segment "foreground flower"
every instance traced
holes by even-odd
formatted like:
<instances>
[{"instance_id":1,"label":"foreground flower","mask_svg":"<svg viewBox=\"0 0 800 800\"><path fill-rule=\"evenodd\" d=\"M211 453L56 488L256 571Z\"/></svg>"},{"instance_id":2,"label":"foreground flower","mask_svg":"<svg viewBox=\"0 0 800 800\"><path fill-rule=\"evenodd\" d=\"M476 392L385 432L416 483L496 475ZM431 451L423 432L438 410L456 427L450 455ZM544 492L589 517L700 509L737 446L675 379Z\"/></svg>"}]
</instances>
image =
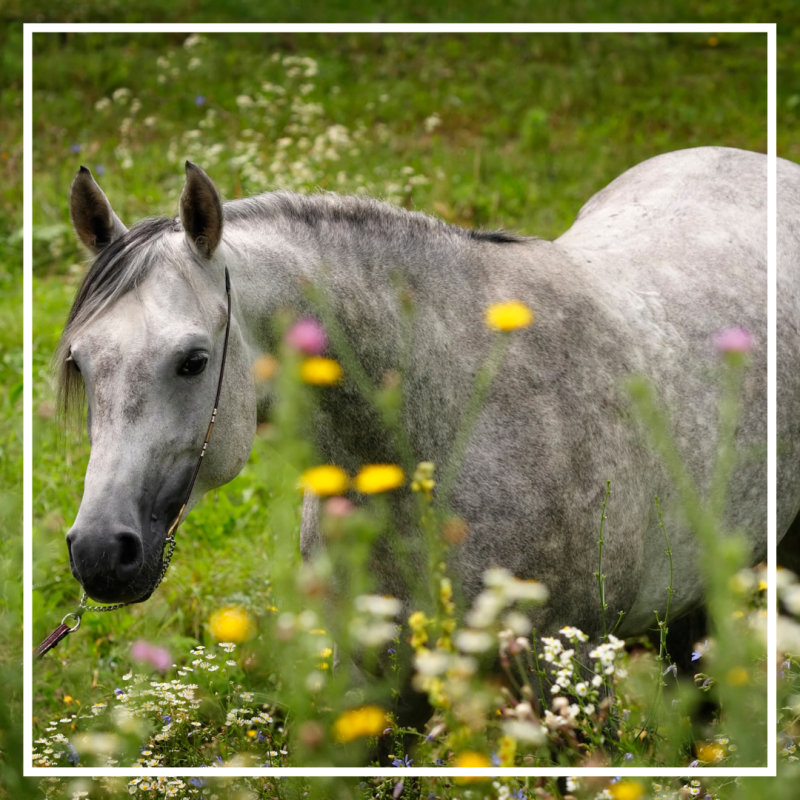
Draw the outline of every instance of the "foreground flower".
<instances>
[{"instance_id":1,"label":"foreground flower","mask_svg":"<svg viewBox=\"0 0 800 800\"><path fill-rule=\"evenodd\" d=\"M219 610L212 615L208 623L211 633L218 642L235 643L241 643L251 638L255 633L255 623L246 610L240 606L230 606Z\"/></svg>"},{"instance_id":2,"label":"foreground flower","mask_svg":"<svg viewBox=\"0 0 800 800\"><path fill-rule=\"evenodd\" d=\"M299 484L299 488L309 490L319 496L339 495L346 491L348 486L348 477L345 471L339 467L332 465L321 465L307 470L302 474Z\"/></svg>"},{"instance_id":3,"label":"foreground flower","mask_svg":"<svg viewBox=\"0 0 800 800\"><path fill-rule=\"evenodd\" d=\"M315 319L305 318L296 323L286 332L285 341L290 347L314 356L320 356L327 349L328 343L327 335L321 325Z\"/></svg>"},{"instance_id":4,"label":"foreground flower","mask_svg":"<svg viewBox=\"0 0 800 800\"><path fill-rule=\"evenodd\" d=\"M719 332L715 338L716 349L721 353L745 353L750 351L752 347L752 334L747 330L740 327L733 327Z\"/></svg>"},{"instance_id":5,"label":"foreground flower","mask_svg":"<svg viewBox=\"0 0 800 800\"><path fill-rule=\"evenodd\" d=\"M386 712L378 706L369 705L343 712L334 723L333 728L334 737L340 742L348 742L360 738L380 735L389 724Z\"/></svg>"},{"instance_id":6,"label":"foreground flower","mask_svg":"<svg viewBox=\"0 0 800 800\"><path fill-rule=\"evenodd\" d=\"M359 493L372 494L384 492L398 488L404 484L405 478L403 471L399 466L391 464L376 464L363 467L354 479L354 487Z\"/></svg>"},{"instance_id":7,"label":"foreground flower","mask_svg":"<svg viewBox=\"0 0 800 800\"><path fill-rule=\"evenodd\" d=\"M643 785L637 781L623 781L614 785L609 789L614 800L636 800L644 794L645 790Z\"/></svg>"},{"instance_id":8,"label":"foreground flower","mask_svg":"<svg viewBox=\"0 0 800 800\"><path fill-rule=\"evenodd\" d=\"M491 768L492 764L490 760L482 754L471 751L466 751L459 755L456 759L454 766L458 768ZM455 777L455 783L462 784L490 781L491 776L467 775Z\"/></svg>"},{"instance_id":9,"label":"foreground flower","mask_svg":"<svg viewBox=\"0 0 800 800\"><path fill-rule=\"evenodd\" d=\"M343 372L342 368L338 362L332 359L321 357L312 357L307 359L301 364L300 371L300 376L304 382L314 385L334 385L340 382L342 378Z\"/></svg>"},{"instance_id":10,"label":"foreground flower","mask_svg":"<svg viewBox=\"0 0 800 800\"><path fill-rule=\"evenodd\" d=\"M485 323L490 329L502 331L509 331L529 326L534 320L534 315L530 308L519 301L509 301L511 302L492 304L485 311Z\"/></svg>"},{"instance_id":11,"label":"foreground flower","mask_svg":"<svg viewBox=\"0 0 800 800\"><path fill-rule=\"evenodd\" d=\"M165 649L151 644L142 640L138 640L133 643L131 653L134 660L151 664L154 667L160 672L166 672L169 668L172 662L169 652Z\"/></svg>"}]
</instances>

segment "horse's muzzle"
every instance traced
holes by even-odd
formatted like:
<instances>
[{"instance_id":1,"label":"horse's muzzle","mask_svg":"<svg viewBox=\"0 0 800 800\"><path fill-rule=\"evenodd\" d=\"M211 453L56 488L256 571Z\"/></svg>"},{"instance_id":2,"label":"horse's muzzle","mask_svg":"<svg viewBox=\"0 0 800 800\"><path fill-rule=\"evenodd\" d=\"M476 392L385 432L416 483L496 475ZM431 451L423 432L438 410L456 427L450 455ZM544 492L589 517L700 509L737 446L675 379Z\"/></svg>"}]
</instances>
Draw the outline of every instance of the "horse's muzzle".
<instances>
[{"instance_id":1,"label":"horse's muzzle","mask_svg":"<svg viewBox=\"0 0 800 800\"><path fill-rule=\"evenodd\" d=\"M141 537L132 530L120 530L114 533L103 533L82 529L76 526L66 536L72 573L92 599L106 603L128 602L146 599L152 591L158 571L147 563Z\"/></svg>"}]
</instances>

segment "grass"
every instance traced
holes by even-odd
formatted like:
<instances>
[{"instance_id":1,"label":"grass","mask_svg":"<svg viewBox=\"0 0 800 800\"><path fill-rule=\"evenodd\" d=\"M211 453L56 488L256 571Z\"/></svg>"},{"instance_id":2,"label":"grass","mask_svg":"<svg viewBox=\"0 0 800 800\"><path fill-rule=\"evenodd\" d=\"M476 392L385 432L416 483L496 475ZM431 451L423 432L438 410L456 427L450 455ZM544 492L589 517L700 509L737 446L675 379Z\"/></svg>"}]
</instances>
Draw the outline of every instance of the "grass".
<instances>
[{"instance_id":1,"label":"grass","mask_svg":"<svg viewBox=\"0 0 800 800\"><path fill-rule=\"evenodd\" d=\"M445 36L236 36L184 50L181 36L100 36L36 37L35 200L36 325L34 351L37 580L49 585L36 595L38 635L74 601L74 587L65 564L63 534L77 508L87 447L65 448L55 420L47 377L49 357L78 278L80 255L67 228L65 193L79 161L106 169L101 183L126 221L173 208L181 185L180 160L187 154L209 170L229 198L278 185L301 189L316 185L348 192L360 188L466 226L507 227L552 238L567 228L582 202L625 168L659 152L708 143L765 149L764 37L723 35L714 44L705 36ZM214 683L214 673L203 673L203 698L254 688L278 721L276 698L304 694L268 652L280 631L279 616L269 610L299 564L295 540L298 521L290 472L269 442L259 444L244 474L196 510L179 534L178 562L159 596L129 614L93 615L45 667L35 700L42 722L103 702L113 706L112 693L132 666L129 643L137 638L166 644L182 664L190 661L189 648L207 639L210 612L231 603L244 604L260 622L261 643L240 647L233 689ZM256 796L392 796L398 785L391 777L365 783L264 780L209 784L215 792L243 793L247 782ZM324 112L307 123L290 119L286 107L241 104L235 98L245 95L257 102L263 81L300 86L306 77L315 85L303 102L321 104ZM321 158L311 175L292 164L309 160L291 124L306 124L313 133L345 125L352 141L337 144L339 160ZM8 353L19 352L18 285L13 279L19 195L16 164L7 183L10 252ZM502 784L457 785L444 781L407 781L406 792L430 791L441 797L509 796ZM612 796L671 796L689 781L637 781L609 786ZM220 731L195 758L246 752L248 741ZM747 797L765 789L758 781L703 783L714 797ZM528 795L558 796L568 790L564 783L538 778L512 785ZM287 80L285 56L312 55L319 73ZM205 702L196 715L209 732L217 731L230 704ZM16 486L20 451L9 424L7 486ZM69 780L51 784L50 793L98 792L98 784ZM784 755L781 779L770 784L769 792L789 791L797 770ZM796 662L789 662L781 689L787 704L798 681ZM292 740L307 763L314 757L312 727L304 741ZM594 797L606 784L586 782L570 790L581 797ZM290 656L305 664L319 652L303 652L305 635ZM125 743L135 750L150 729L133 729ZM138 796L167 796L167 786L145 789L140 782ZM781 137L789 157L796 140L788 124ZM275 141L292 137L286 158L278 157ZM18 498L11 489L8 519L18 518ZM18 602L18 587L8 581L9 608ZM797 722L787 710L780 723L790 733ZM278 722L268 733L276 747L283 742ZM207 149L217 142L223 145L215 164ZM81 12L49 4L48 14ZM7 374L12 387L19 372L12 360ZM7 420L20 408L10 393ZM603 13L602 5L579 5L591 13ZM115 100L112 93L125 87L132 95ZM487 14L520 13L506 5ZM143 8L139 14L164 14L163 8ZM111 105L100 112L94 106L107 96ZM19 559L12 543L5 563ZM706 3L703 9L712 19L717 7ZM157 65L159 55L170 58L168 68ZM137 113L130 112L134 97L143 104ZM270 573L275 562L292 568ZM29 781L21 790L40 795ZM412 7L395 13L426 14ZM214 108L216 121L202 128ZM315 709L299 709L312 721Z\"/></svg>"}]
</instances>

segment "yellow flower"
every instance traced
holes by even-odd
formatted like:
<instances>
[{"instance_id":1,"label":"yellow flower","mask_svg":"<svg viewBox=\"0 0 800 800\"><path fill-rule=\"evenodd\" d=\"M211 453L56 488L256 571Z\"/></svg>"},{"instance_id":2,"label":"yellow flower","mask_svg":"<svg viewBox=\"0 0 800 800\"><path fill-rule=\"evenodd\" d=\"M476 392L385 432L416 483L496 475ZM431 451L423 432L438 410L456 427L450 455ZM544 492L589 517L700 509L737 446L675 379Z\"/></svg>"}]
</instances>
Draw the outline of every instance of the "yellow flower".
<instances>
[{"instance_id":1,"label":"yellow flower","mask_svg":"<svg viewBox=\"0 0 800 800\"><path fill-rule=\"evenodd\" d=\"M749 675L746 669L742 667L733 667L726 675L726 682L732 686L743 686L749 682Z\"/></svg>"},{"instance_id":2,"label":"yellow flower","mask_svg":"<svg viewBox=\"0 0 800 800\"><path fill-rule=\"evenodd\" d=\"M359 493L372 494L384 492L395 489L403 485L405 478L403 471L399 466L391 464L374 464L363 467L356 476L354 480L354 487Z\"/></svg>"},{"instance_id":3,"label":"yellow flower","mask_svg":"<svg viewBox=\"0 0 800 800\"><path fill-rule=\"evenodd\" d=\"M299 484L299 488L311 490L315 494L321 496L339 495L346 491L348 486L348 477L345 471L339 467L332 465L321 465L307 470L302 474Z\"/></svg>"},{"instance_id":4,"label":"yellow flower","mask_svg":"<svg viewBox=\"0 0 800 800\"><path fill-rule=\"evenodd\" d=\"M492 765L488 758L482 754L472 751L466 751L459 755L456 759L454 766L458 768L490 768ZM469 783L483 782L492 780L491 776L470 775L468 776L459 776L455 778L455 782L462 785Z\"/></svg>"},{"instance_id":5,"label":"yellow flower","mask_svg":"<svg viewBox=\"0 0 800 800\"><path fill-rule=\"evenodd\" d=\"M384 710L377 706L369 705L343 712L334 723L333 728L334 737L340 742L348 742L363 737L380 735L389 725L389 721Z\"/></svg>"},{"instance_id":6,"label":"yellow flower","mask_svg":"<svg viewBox=\"0 0 800 800\"><path fill-rule=\"evenodd\" d=\"M516 741L513 737L506 735L500 739L498 750L498 755L501 767L513 767L514 765L517 745Z\"/></svg>"},{"instance_id":7,"label":"yellow flower","mask_svg":"<svg viewBox=\"0 0 800 800\"><path fill-rule=\"evenodd\" d=\"M623 781L613 785L610 790L614 800L636 800L644 794L645 790L642 784L637 781Z\"/></svg>"},{"instance_id":8,"label":"yellow flower","mask_svg":"<svg viewBox=\"0 0 800 800\"><path fill-rule=\"evenodd\" d=\"M697 747L697 755L699 760L708 763L712 763L720 761L724 758L725 754L724 748L717 744L700 743Z\"/></svg>"},{"instance_id":9,"label":"yellow flower","mask_svg":"<svg viewBox=\"0 0 800 800\"><path fill-rule=\"evenodd\" d=\"M214 612L209 620L208 626L216 641L221 642L241 643L251 638L255 633L255 623L246 610L240 606L229 606Z\"/></svg>"},{"instance_id":10,"label":"yellow flower","mask_svg":"<svg viewBox=\"0 0 800 800\"><path fill-rule=\"evenodd\" d=\"M317 385L333 385L340 382L343 374L342 368L338 362L332 359L321 357L312 357L303 361L300 368L300 375L303 381L310 384Z\"/></svg>"},{"instance_id":11,"label":"yellow flower","mask_svg":"<svg viewBox=\"0 0 800 800\"><path fill-rule=\"evenodd\" d=\"M485 323L490 329L502 331L509 331L529 326L534 320L534 315L530 308L521 302L516 300L511 302L491 304L485 311Z\"/></svg>"}]
</instances>

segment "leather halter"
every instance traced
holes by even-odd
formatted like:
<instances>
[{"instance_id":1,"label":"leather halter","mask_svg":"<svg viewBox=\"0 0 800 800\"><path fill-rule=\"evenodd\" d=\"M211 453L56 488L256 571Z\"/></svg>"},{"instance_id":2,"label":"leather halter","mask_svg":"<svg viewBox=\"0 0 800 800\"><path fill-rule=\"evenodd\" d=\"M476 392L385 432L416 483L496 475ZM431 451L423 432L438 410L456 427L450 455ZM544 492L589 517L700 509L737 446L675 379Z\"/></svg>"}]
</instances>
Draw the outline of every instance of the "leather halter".
<instances>
[{"instance_id":1,"label":"leather halter","mask_svg":"<svg viewBox=\"0 0 800 800\"><path fill-rule=\"evenodd\" d=\"M225 335L218 382L213 410L205 438L183 503L174 521L168 530L162 548L162 564L159 576L149 594L153 593L163 580L170 565L176 544L175 533L181 521L191 496L208 444L216 419L220 399L227 354L230 329L231 309L230 278L227 267L225 267L225 284L227 303L227 314ZM88 595L85 590L77 609L65 615L60 624L34 651L34 655L39 658L80 627L82 615L87 611L102 612L113 611L142 601L141 599L105 606L87 605ZM71 628L66 622L70 617L74 618L75 623Z\"/></svg>"}]
</instances>

